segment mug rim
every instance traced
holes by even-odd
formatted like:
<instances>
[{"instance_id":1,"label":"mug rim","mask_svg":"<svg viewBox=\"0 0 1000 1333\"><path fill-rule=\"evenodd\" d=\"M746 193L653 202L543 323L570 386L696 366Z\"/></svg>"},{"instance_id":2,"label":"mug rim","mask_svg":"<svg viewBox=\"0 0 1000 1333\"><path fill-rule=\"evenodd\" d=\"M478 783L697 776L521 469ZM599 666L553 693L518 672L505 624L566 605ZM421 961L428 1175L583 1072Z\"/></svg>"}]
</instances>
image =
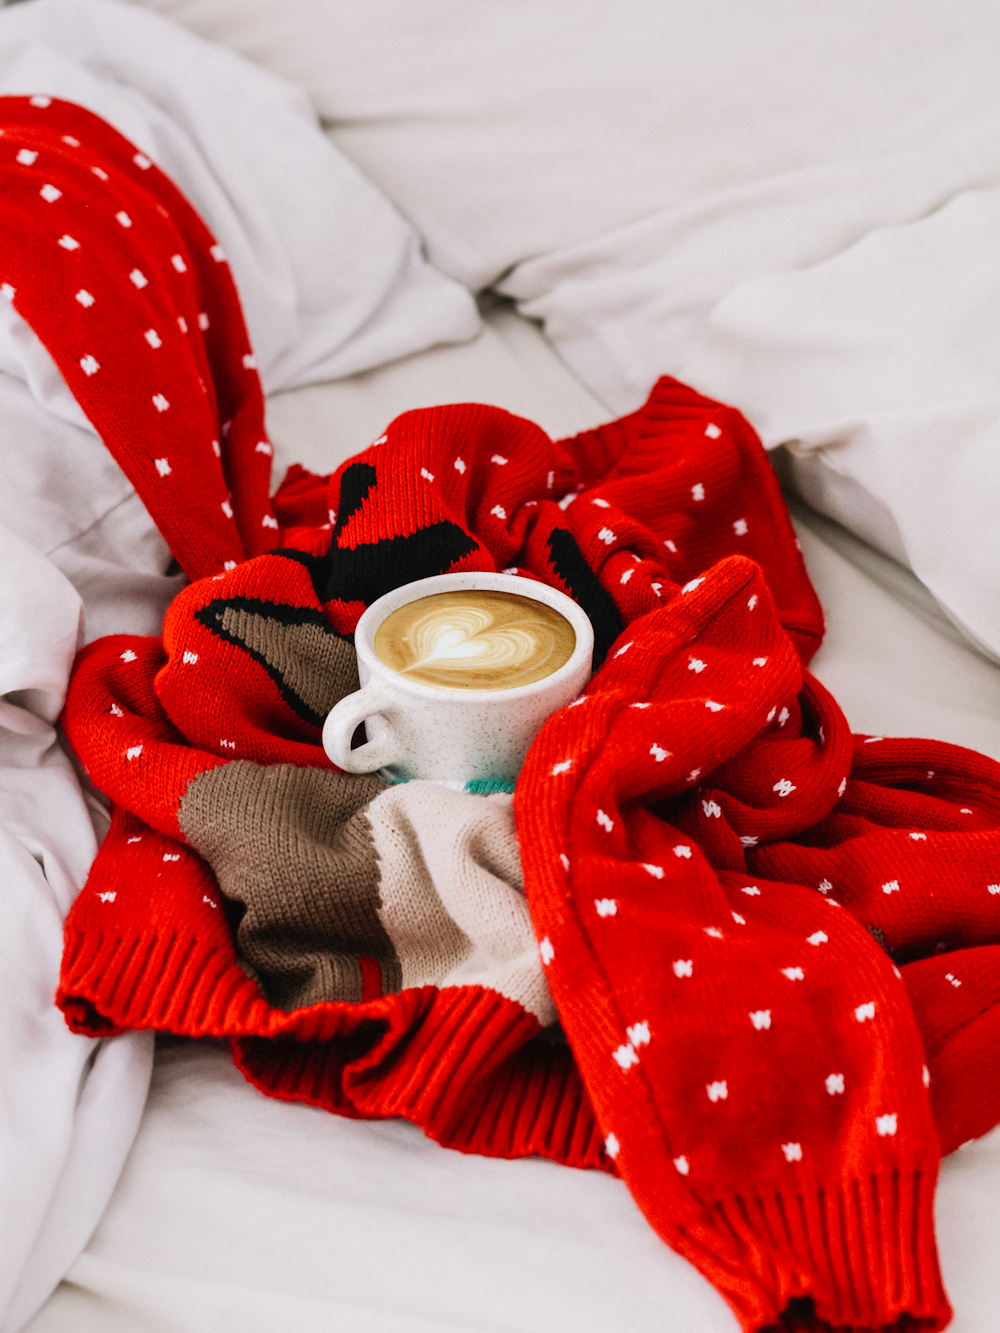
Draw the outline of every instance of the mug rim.
<instances>
[{"instance_id":1,"label":"mug rim","mask_svg":"<svg viewBox=\"0 0 1000 1333\"><path fill-rule=\"evenodd\" d=\"M489 696L512 700L537 694L579 671L581 657L588 653L592 668L594 639L592 623L583 608L566 594L537 579L491 571L454 571L402 584L379 597L362 614L355 627L354 644L359 660L363 659L370 675L384 676L418 698L482 700ZM409 679L387 665L374 651L374 636L382 621L408 602L456 588L460 589L507 592L541 602L563 615L573 628L576 640L574 649L567 661L551 673L527 684L504 689L495 687L483 689L429 686ZM525 591L525 586L538 592Z\"/></svg>"}]
</instances>

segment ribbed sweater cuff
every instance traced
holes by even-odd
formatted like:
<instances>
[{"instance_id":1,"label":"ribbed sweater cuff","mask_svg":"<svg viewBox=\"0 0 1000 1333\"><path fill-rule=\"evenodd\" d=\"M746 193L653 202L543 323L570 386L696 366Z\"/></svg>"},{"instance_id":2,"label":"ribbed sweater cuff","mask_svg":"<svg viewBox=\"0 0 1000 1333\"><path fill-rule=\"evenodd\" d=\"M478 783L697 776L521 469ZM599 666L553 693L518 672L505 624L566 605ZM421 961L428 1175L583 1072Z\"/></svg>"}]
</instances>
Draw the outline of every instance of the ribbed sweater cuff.
<instances>
[{"instance_id":1,"label":"ribbed sweater cuff","mask_svg":"<svg viewBox=\"0 0 1000 1333\"><path fill-rule=\"evenodd\" d=\"M357 1118L405 1117L446 1146L497 1157L541 1156L570 1165L611 1170L588 1095L568 1046L541 1036L537 1019L515 1002L479 986L413 989L360 1004L326 1002L286 1013L271 1007L236 963L221 919L219 939L186 940L170 930L129 939L97 931L69 932L58 1001L72 1029L91 1035L107 1035L132 1028L150 1028L187 1035L229 1038L237 1063L247 1079L272 1096L311 1104Z\"/></svg>"},{"instance_id":2,"label":"ribbed sweater cuff","mask_svg":"<svg viewBox=\"0 0 1000 1333\"><path fill-rule=\"evenodd\" d=\"M292 1040L242 1039L234 1042L235 1061L246 1077L268 1095L325 1107L362 1118L397 1116L411 1120L442 1145L491 1156L510 1158L535 1155L571 1165L611 1169L589 1099L568 1046L530 1037L538 1032L537 1022L508 999L475 986L402 993L355 1009L370 1011L350 1042L297 1044ZM415 1023L410 1012L418 1002L424 1009Z\"/></svg>"},{"instance_id":3,"label":"ribbed sweater cuff","mask_svg":"<svg viewBox=\"0 0 1000 1333\"><path fill-rule=\"evenodd\" d=\"M669 1240L728 1300L746 1333L777 1329L882 1331L894 1329L911 1333L944 1329L952 1314L942 1283L935 1244L933 1207L936 1166L910 1162L885 1173L846 1174L834 1181L804 1178L798 1191L784 1187L749 1187L744 1191L703 1196L700 1218L686 1220Z\"/></svg>"}]
</instances>

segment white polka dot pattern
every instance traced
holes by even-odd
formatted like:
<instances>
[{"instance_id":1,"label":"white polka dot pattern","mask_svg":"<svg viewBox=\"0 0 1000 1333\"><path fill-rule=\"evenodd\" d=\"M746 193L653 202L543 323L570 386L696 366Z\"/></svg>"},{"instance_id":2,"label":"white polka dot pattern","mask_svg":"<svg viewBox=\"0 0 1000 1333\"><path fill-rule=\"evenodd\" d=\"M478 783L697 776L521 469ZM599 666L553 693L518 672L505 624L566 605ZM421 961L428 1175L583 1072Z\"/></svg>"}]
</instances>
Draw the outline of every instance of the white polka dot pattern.
<instances>
[{"instance_id":1,"label":"white polka dot pattern","mask_svg":"<svg viewBox=\"0 0 1000 1333\"><path fill-rule=\"evenodd\" d=\"M224 255L190 205L152 162L103 121L82 108L55 99L0 98L0 173L6 233L0 272L6 294L49 351L83 409L129 477L187 574L198 578L274 547L281 535L269 503L270 455L258 449L264 437L263 399L235 288ZM235 523L224 521L223 501L230 503ZM220 428L220 417L232 423L228 436Z\"/></svg>"}]
</instances>

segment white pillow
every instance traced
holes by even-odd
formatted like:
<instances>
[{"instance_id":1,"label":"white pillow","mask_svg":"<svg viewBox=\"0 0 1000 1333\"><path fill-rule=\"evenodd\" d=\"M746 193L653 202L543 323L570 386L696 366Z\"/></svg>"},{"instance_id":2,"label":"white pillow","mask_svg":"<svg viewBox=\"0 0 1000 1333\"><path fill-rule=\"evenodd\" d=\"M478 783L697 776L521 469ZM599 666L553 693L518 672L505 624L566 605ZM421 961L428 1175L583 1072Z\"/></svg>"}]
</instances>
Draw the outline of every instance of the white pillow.
<instances>
[{"instance_id":1,"label":"white pillow","mask_svg":"<svg viewBox=\"0 0 1000 1333\"><path fill-rule=\"evenodd\" d=\"M305 86L337 142L399 206L424 236L432 262L473 288L495 284L535 317L588 385L618 412L638 406L658 374L679 369L716 301L745 279L820 261L877 227L917 218L965 186L1000 183L1000 9L993 0L753 0L350 0L138 0Z\"/></svg>"},{"instance_id":2,"label":"white pillow","mask_svg":"<svg viewBox=\"0 0 1000 1333\"><path fill-rule=\"evenodd\" d=\"M964 192L925 219L874 233L828 261L791 273L775 274L742 284L714 309L704 340L682 372L702 391L740 403L768 446L786 444L792 454L791 478L807 500L888 553L906 561L957 623L994 657L1000 652L1000 188Z\"/></svg>"}]
</instances>

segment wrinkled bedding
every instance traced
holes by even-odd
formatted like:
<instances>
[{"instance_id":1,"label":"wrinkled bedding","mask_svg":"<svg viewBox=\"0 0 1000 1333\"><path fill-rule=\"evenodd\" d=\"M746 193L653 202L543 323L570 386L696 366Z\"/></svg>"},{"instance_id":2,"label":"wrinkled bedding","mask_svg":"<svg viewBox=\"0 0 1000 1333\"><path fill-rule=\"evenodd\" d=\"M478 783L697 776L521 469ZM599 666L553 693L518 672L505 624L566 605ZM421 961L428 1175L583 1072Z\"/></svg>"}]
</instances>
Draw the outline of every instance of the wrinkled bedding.
<instances>
[{"instance_id":1,"label":"wrinkled bedding","mask_svg":"<svg viewBox=\"0 0 1000 1333\"><path fill-rule=\"evenodd\" d=\"M995 656L1000 650L996 569L998 475L992 446L998 430L997 316L997 191L1000 186L1000 25L992 0L877 0L862 7L788 0L632 3L628 22L605 0L544 0L516 18L502 0L478 4L472 17L460 0L392 0L372 26L365 1L288 0L279 10L268 0L136 0L298 82L308 90L331 135L420 228L433 263L474 288L494 285L534 319L612 416L638 407L659 375L669 372L745 412L769 447L788 442L805 456L792 481L811 504L913 569L966 634Z\"/></svg>"},{"instance_id":2,"label":"wrinkled bedding","mask_svg":"<svg viewBox=\"0 0 1000 1333\"><path fill-rule=\"evenodd\" d=\"M539 319L589 388L574 377L532 327L497 309L477 342L380 363L476 333L477 314L465 291L422 264L414 232L343 158L331 159L301 98L270 82L250 84L269 109L235 152L234 119L182 113L195 79L167 88L158 66L175 30L158 31L155 62L133 61L134 31L113 4L36 0L0 16L0 91L59 91L99 110L172 171L227 240L261 362L278 456L329 471L407 406L466 398L502 403L561 435L596 424L675 360L703 389L738 402L773 445L791 441L814 460L798 484L832 516L912 566L964 631L996 651L988 568L993 371L976 354L992 333L983 265L991 252L992 10L908 11L905 44L871 42L857 83L857 30L844 29L843 88L830 60L828 94L852 97L858 111L818 176L807 164L833 131L818 115L795 144L783 105L768 104L753 128L736 94L745 51L703 43L677 98L712 101L711 133L741 117L763 143L787 136L754 185L721 155L673 196L596 191L624 208L584 236L577 184L594 167L560 151L566 174L555 187L546 147L511 200L546 198L521 249L495 248L508 223L492 190L472 213L491 234L487 257L439 229L430 204L455 217L453 189L477 186L475 171L456 169L455 144L480 158L492 122L483 70L516 75L517 96L558 129L573 79L549 95L552 69L570 69L601 119L595 87L617 95L581 45L566 56L557 7L548 6L530 62L514 37L504 39L505 61L437 56L466 80L458 93L426 79L406 90L414 40L434 39L445 11L398 26L405 53L367 39L362 61L342 42L339 58L359 76L324 103L312 11L193 0L155 4L308 85L340 142L419 226L442 270L474 286L496 279ZM158 1053L151 1102L140 1124L153 1050L145 1035L96 1042L68 1033L50 1004L64 915L107 822L60 748L53 728L76 644L114 630L153 634L180 582L145 511L17 320L0 319L0 405L8 435L0 470L3 557L0 770L9 926L2 957L6 995L30 996L6 1013L3 1096L14 1109L0 1145L3 1236L18 1236L0 1266L1 1327L20 1328L80 1250L111 1197L103 1222L65 1283L31 1323L38 1331L281 1326L399 1329L661 1327L668 1307L672 1332L735 1327L719 1297L655 1240L618 1183L533 1162L496 1164L444 1155L403 1126L352 1126L259 1099L210 1047L174 1045ZM937 736L1000 756L1000 677L955 634L909 573L803 510L799 536L830 625L815 666L860 731ZM996 1327L1000 1298L990 1283L999 1168L992 1135L946 1161L938 1204L939 1238L959 1333ZM243 151L268 152L257 130L279 120L329 176L323 239L346 220L334 194L358 187L322 288L311 265L324 195L314 175L303 207L286 206L295 173L239 170ZM767 24L758 29L756 59L807 70L829 27L772 5L789 38L767 53ZM203 108L246 95L246 70L186 45L185 64L217 80ZM461 128L422 181L409 173L422 154L414 109L433 134L435 114ZM788 242L803 190L827 213L805 246ZM857 22L900 36L899 16L889 2ZM378 1253L406 1253L405 1277L386 1285ZM366 16L341 6L342 35L361 40ZM280 1216L289 1242L277 1247L257 1216ZM713 258L724 242L737 258L718 286ZM796 88L777 78L752 81L795 103ZM501 26L497 16L474 38L485 57ZM679 15L655 7L641 41ZM915 273L935 275L922 303L912 298ZM678 298L668 311L646 297L669 288ZM273 185L262 212L249 177ZM619 69L634 55L626 33L614 55ZM853 484L834 493L816 464ZM509 144L522 145L531 121L520 115ZM114 1185L136 1128L140 1134L120 1186ZM863 120L876 128L862 150L853 138ZM310 380L348 374L340 384L308 388ZM575 231L559 233L558 197ZM678 257L697 290L675 281ZM703 142L675 147L694 163ZM3 25L20 35L4 56ZM592 23L593 50L610 50Z\"/></svg>"}]
</instances>

